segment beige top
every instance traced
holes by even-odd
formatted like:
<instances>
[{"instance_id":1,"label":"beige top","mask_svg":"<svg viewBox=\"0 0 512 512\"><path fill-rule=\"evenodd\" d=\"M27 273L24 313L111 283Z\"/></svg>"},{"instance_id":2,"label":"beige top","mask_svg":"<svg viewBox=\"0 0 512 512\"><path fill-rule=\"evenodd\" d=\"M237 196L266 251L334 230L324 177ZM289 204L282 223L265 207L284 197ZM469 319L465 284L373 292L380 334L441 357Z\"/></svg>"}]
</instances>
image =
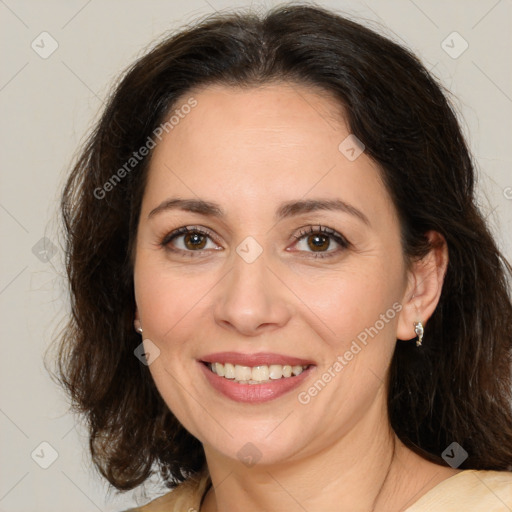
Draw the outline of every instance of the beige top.
<instances>
[{"instance_id":1,"label":"beige top","mask_svg":"<svg viewBox=\"0 0 512 512\"><path fill-rule=\"evenodd\" d=\"M404 512L459 512L463 511L480 512L512 512L512 472L504 471L493 471L465 470L443 481L424 495ZM199 512L202 499L210 485L210 479L206 469L196 477L188 479L172 491L142 507L126 512Z\"/></svg>"}]
</instances>

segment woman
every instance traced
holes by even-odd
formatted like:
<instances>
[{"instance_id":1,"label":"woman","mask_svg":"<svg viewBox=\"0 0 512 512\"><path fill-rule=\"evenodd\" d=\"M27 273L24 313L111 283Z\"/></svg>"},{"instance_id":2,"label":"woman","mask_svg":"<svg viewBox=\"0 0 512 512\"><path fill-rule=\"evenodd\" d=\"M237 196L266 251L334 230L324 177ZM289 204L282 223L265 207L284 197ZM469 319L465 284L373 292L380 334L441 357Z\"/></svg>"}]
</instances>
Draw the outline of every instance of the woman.
<instances>
[{"instance_id":1,"label":"woman","mask_svg":"<svg viewBox=\"0 0 512 512\"><path fill-rule=\"evenodd\" d=\"M453 111L436 82L411 53L362 26L319 8L287 5L260 17L245 14L219 15L167 39L135 64L123 78L73 171L63 197L73 315L62 344L59 373L77 409L89 417L91 456L102 474L119 490L132 489L157 471L173 491L139 510L146 511L263 511L304 510L391 511L512 510L511 302L507 287L511 268L500 254L475 204L473 165Z\"/></svg>"}]
</instances>

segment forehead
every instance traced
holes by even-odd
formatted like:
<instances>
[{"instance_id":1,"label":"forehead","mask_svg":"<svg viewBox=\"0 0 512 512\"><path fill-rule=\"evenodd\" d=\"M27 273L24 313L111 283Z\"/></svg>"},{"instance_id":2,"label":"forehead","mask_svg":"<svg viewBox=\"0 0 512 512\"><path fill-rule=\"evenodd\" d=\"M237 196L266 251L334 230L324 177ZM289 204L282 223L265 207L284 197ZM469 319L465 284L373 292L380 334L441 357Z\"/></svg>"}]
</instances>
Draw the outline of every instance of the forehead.
<instances>
[{"instance_id":1,"label":"forehead","mask_svg":"<svg viewBox=\"0 0 512 512\"><path fill-rule=\"evenodd\" d=\"M242 202L248 209L251 204L256 208L258 202L280 202L309 195L329 195L334 198L341 193L346 200L359 201L368 195L382 196L384 191L377 166L364 153L355 160L350 160L340 149L340 144L350 136L350 131L345 122L341 105L329 93L292 83L278 83L259 87L243 88L215 85L187 93L175 104L169 115L175 115L173 126L153 151L149 172L147 192L156 201L163 200L165 195L196 196L234 205ZM195 107L183 109L180 117L180 108L192 101ZM367 208L378 207L370 201Z\"/></svg>"},{"instance_id":2,"label":"forehead","mask_svg":"<svg viewBox=\"0 0 512 512\"><path fill-rule=\"evenodd\" d=\"M347 132L340 105L326 93L290 83L280 83L248 88L214 85L186 94L175 103L168 117L173 119L172 127L154 151L153 160L170 158L181 163L196 164L193 168L201 168L206 160L212 168L218 164L231 165L242 170L259 161L274 159L282 168L286 157L291 161L302 159L308 153L317 163L320 151L310 151L315 148L329 149L326 158L336 155L340 132ZM196 105L193 109L186 109L188 113L177 115L193 97Z\"/></svg>"}]
</instances>

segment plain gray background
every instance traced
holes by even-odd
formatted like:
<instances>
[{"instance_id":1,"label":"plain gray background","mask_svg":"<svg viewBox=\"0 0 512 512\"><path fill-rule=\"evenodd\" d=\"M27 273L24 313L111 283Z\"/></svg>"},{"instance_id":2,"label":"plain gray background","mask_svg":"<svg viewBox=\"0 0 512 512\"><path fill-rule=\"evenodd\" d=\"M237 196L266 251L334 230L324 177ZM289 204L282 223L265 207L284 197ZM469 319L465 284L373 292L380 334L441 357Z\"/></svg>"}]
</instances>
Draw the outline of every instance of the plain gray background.
<instances>
[{"instance_id":1,"label":"plain gray background","mask_svg":"<svg viewBox=\"0 0 512 512\"><path fill-rule=\"evenodd\" d=\"M57 213L59 192L77 149L99 114L114 78L162 35L215 10L251 5L251 2L219 0L156 1L128 0L90 0L46 1L0 0L0 33L2 53L0 72L1 135L2 139L0 206L1 251L0 300L2 342L0 404L0 512L116 511L145 501L141 489L120 497L111 492L89 463L86 433L68 412L67 401L45 372L42 356L62 326L68 309ZM480 171L479 198L507 258L512 257L512 180L510 154L512 115L512 74L510 64L512 45L512 0L389 0L365 2L336 0L317 2L359 19L412 49L455 96L455 103ZM275 6L278 2L252 2L255 8Z\"/></svg>"}]
</instances>

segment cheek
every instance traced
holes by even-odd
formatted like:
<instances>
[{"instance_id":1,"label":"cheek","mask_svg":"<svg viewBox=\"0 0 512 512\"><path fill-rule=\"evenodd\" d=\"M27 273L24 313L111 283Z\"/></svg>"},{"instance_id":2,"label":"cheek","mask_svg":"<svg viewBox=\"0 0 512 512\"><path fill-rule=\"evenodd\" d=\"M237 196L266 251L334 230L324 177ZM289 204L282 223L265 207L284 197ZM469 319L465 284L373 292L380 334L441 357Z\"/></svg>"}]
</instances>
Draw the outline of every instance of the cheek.
<instances>
[{"instance_id":1,"label":"cheek","mask_svg":"<svg viewBox=\"0 0 512 512\"><path fill-rule=\"evenodd\" d=\"M398 310L402 308L398 303L400 292L399 268L392 271L380 262L375 261L357 268L346 268L318 277L313 281L306 279L296 279L297 295L321 322L322 338L336 350L341 350L355 338L365 342L365 334L371 339L381 334L392 338Z\"/></svg>"},{"instance_id":2,"label":"cheek","mask_svg":"<svg viewBox=\"0 0 512 512\"><path fill-rule=\"evenodd\" d=\"M309 405L321 416L328 409L330 415L337 418L332 425L350 424L365 413L375 399L385 380L396 342L396 325L401 308L399 279L382 279L384 269L376 263L372 270L367 272L348 272L324 279L314 286L302 284L301 295L309 298L307 305L314 314L309 313L310 319L317 317L316 323L319 327L315 332L321 340L318 353L322 355L322 365L319 369L315 382L300 390L299 403Z\"/></svg>"},{"instance_id":3,"label":"cheek","mask_svg":"<svg viewBox=\"0 0 512 512\"><path fill-rule=\"evenodd\" d=\"M209 289L214 286L215 280L207 273L201 273L201 278L186 275L180 270L162 267L162 263L153 264L150 254L146 259L143 252L135 265L135 294L138 311L145 333L157 342L161 343L168 349L172 348L168 342L171 338L174 342L172 346L178 345L183 336L176 336L190 325L191 320L204 313L206 301L202 300Z\"/></svg>"}]
</instances>

